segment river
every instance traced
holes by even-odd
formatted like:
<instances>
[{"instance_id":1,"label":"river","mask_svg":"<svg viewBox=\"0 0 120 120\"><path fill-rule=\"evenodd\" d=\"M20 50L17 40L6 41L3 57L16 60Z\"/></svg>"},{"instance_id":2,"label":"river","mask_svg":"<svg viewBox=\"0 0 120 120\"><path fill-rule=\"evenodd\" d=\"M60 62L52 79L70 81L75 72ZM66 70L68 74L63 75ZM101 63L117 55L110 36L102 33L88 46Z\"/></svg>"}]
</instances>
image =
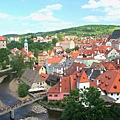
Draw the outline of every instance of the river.
<instances>
[{"instance_id":1,"label":"river","mask_svg":"<svg viewBox=\"0 0 120 120\"><path fill-rule=\"evenodd\" d=\"M14 113L15 115L15 119L13 120L18 120L22 118L31 117L36 117L40 119L38 120L58 120L61 114L61 113L53 111L49 111L45 114L36 114L31 111L30 108L32 105L31 103L31 105L27 105L18 109L16 109ZM14 104L18 102L18 99L17 99L11 95L10 91L9 90L9 85L10 79L8 78L4 80L0 85L0 100L6 105L10 105ZM0 120L10 120L10 113L8 113L0 116Z\"/></svg>"}]
</instances>

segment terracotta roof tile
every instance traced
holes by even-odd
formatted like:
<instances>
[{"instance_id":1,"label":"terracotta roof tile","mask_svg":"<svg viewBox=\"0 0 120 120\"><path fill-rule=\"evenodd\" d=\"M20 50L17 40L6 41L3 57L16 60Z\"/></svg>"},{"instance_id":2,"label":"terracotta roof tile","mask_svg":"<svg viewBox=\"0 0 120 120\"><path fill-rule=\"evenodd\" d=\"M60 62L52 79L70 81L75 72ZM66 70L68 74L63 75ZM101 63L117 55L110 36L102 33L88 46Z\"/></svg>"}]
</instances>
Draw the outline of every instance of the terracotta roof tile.
<instances>
[{"instance_id":1,"label":"terracotta roof tile","mask_svg":"<svg viewBox=\"0 0 120 120\"><path fill-rule=\"evenodd\" d=\"M6 38L2 36L0 36L0 41L6 41Z\"/></svg>"},{"instance_id":2,"label":"terracotta roof tile","mask_svg":"<svg viewBox=\"0 0 120 120\"><path fill-rule=\"evenodd\" d=\"M100 84L99 84L98 88L99 87L103 90L104 90L109 93L120 93L120 71L118 70L109 70L99 76L98 77L95 81L97 81L98 80Z\"/></svg>"}]
</instances>

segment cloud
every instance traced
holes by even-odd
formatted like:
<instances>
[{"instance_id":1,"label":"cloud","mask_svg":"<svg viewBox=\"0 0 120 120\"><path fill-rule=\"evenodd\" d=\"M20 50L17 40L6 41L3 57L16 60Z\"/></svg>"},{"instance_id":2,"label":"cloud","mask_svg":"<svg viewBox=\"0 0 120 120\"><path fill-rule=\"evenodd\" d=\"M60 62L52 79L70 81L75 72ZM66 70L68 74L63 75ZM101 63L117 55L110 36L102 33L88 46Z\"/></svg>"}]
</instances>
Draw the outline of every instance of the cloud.
<instances>
[{"instance_id":1,"label":"cloud","mask_svg":"<svg viewBox=\"0 0 120 120\"><path fill-rule=\"evenodd\" d=\"M83 5L82 8L90 8L94 9L92 8L106 7L119 8L120 8L120 0L98 0L100 1L93 0L89 0L87 4Z\"/></svg>"},{"instance_id":2,"label":"cloud","mask_svg":"<svg viewBox=\"0 0 120 120\"><path fill-rule=\"evenodd\" d=\"M25 26L29 25L29 23L25 22L27 23L24 23L21 25Z\"/></svg>"},{"instance_id":3,"label":"cloud","mask_svg":"<svg viewBox=\"0 0 120 120\"><path fill-rule=\"evenodd\" d=\"M62 6L61 4L54 4L52 5L48 5L44 8L34 13L30 14L27 18L31 18L29 19L40 21L45 20L54 21L59 20L53 16L53 11L56 10L60 10Z\"/></svg>"},{"instance_id":4,"label":"cloud","mask_svg":"<svg viewBox=\"0 0 120 120\"><path fill-rule=\"evenodd\" d=\"M50 22L41 22L39 26L43 26L42 27L44 31L48 30L46 31L51 31L63 29L73 27L73 23L72 22L58 21L54 21L56 22L52 21Z\"/></svg>"},{"instance_id":5,"label":"cloud","mask_svg":"<svg viewBox=\"0 0 120 120\"><path fill-rule=\"evenodd\" d=\"M100 20L98 17L94 16L87 16L81 19L83 19L83 20L91 22L99 22Z\"/></svg>"},{"instance_id":6,"label":"cloud","mask_svg":"<svg viewBox=\"0 0 120 120\"><path fill-rule=\"evenodd\" d=\"M83 9L89 9L87 8L94 10L94 12L98 11L102 13L103 14L105 15L97 16L98 15L94 16L87 16L82 19L88 21L89 21L89 20L93 22L97 22L97 20L100 21L119 21L120 19L119 12L120 14L120 0L98 0L100 1L93 0L89 0L88 3L82 6Z\"/></svg>"},{"instance_id":7,"label":"cloud","mask_svg":"<svg viewBox=\"0 0 120 120\"><path fill-rule=\"evenodd\" d=\"M2 19L10 17L9 15L4 13L0 13L0 18L4 18Z\"/></svg>"}]
</instances>

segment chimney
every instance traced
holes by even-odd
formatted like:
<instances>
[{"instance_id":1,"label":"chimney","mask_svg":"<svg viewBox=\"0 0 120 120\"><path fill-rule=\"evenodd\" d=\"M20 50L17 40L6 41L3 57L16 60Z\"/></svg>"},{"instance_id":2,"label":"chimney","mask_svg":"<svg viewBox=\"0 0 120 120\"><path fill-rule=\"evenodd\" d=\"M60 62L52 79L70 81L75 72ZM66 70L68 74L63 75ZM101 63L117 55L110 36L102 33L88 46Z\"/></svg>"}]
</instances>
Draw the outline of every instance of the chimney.
<instances>
[{"instance_id":1,"label":"chimney","mask_svg":"<svg viewBox=\"0 0 120 120\"><path fill-rule=\"evenodd\" d=\"M119 57L117 60L117 64L119 64Z\"/></svg>"},{"instance_id":2,"label":"chimney","mask_svg":"<svg viewBox=\"0 0 120 120\"><path fill-rule=\"evenodd\" d=\"M61 81L61 77L60 80L60 94L61 92L61 88L62 86Z\"/></svg>"},{"instance_id":3,"label":"chimney","mask_svg":"<svg viewBox=\"0 0 120 120\"><path fill-rule=\"evenodd\" d=\"M78 68L80 67L76 66L77 71L80 69Z\"/></svg>"}]
</instances>

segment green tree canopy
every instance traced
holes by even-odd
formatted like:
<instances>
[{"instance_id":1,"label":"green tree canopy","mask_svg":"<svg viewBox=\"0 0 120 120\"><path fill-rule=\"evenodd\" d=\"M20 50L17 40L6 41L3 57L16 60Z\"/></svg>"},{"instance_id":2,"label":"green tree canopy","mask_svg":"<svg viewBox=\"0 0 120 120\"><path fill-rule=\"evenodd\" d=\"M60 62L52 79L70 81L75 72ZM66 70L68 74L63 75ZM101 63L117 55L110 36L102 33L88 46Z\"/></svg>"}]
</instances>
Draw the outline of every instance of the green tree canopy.
<instances>
[{"instance_id":1,"label":"green tree canopy","mask_svg":"<svg viewBox=\"0 0 120 120\"><path fill-rule=\"evenodd\" d=\"M67 47L65 51L67 52L65 53L70 53L72 51L68 48Z\"/></svg>"},{"instance_id":2,"label":"green tree canopy","mask_svg":"<svg viewBox=\"0 0 120 120\"><path fill-rule=\"evenodd\" d=\"M110 120L110 118L109 109L107 108L105 103L103 99L100 98L100 92L96 89L92 87L88 88L84 89L86 90L80 89L81 90L75 89L77 90L73 90L70 92L70 96L68 98L64 112L63 112L61 117L60 120ZM75 99L77 98L79 97L79 99Z\"/></svg>"},{"instance_id":3,"label":"green tree canopy","mask_svg":"<svg viewBox=\"0 0 120 120\"><path fill-rule=\"evenodd\" d=\"M76 45L74 49L75 51L80 49L79 48L78 46L77 46Z\"/></svg>"},{"instance_id":4,"label":"green tree canopy","mask_svg":"<svg viewBox=\"0 0 120 120\"><path fill-rule=\"evenodd\" d=\"M25 97L28 93L28 88L27 84L23 83L19 84L18 88L18 92L20 97Z\"/></svg>"},{"instance_id":5,"label":"green tree canopy","mask_svg":"<svg viewBox=\"0 0 120 120\"><path fill-rule=\"evenodd\" d=\"M55 38L52 39L52 44L54 45L59 41Z\"/></svg>"},{"instance_id":6,"label":"green tree canopy","mask_svg":"<svg viewBox=\"0 0 120 120\"><path fill-rule=\"evenodd\" d=\"M24 58L23 58L21 53L19 54L18 54L15 56L11 56L12 61L10 63L13 71L15 72L16 78L21 76L24 71L26 67L24 60Z\"/></svg>"}]
</instances>

